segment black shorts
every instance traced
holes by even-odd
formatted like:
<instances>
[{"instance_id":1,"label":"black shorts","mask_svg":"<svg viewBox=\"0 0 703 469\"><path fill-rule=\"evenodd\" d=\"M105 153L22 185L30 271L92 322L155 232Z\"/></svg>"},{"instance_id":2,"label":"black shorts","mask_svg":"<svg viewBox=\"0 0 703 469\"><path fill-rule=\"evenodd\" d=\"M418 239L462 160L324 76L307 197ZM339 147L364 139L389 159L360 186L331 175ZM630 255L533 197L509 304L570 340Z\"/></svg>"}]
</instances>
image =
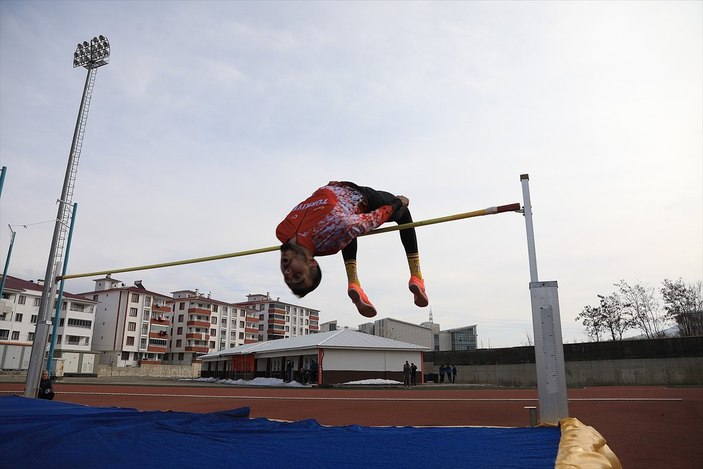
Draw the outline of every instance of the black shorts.
<instances>
[{"instance_id":1,"label":"black shorts","mask_svg":"<svg viewBox=\"0 0 703 469\"><path fill-rule=\"evenodd\" d=\"M351 182L345 181L342 183L351 187L352 187L363 195L365 200L365 205L364 214L375 210L384 205L390 205L397 197L397 196L388 192L376 190L370 187L364 186L360 186ZM408 212L407 207L401 207L392 214L388 221L392 221L397 222Z\"/></svg>"}]
</instances>

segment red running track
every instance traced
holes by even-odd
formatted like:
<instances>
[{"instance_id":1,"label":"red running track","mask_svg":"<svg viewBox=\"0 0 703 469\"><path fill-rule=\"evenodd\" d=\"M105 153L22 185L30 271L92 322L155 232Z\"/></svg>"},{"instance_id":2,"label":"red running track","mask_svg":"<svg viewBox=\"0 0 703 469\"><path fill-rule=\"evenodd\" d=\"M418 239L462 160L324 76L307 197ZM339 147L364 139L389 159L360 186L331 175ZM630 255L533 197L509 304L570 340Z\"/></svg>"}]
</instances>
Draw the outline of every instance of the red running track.
<instances>
[{"instance_id":1,"label":"red running track","mask_svg":"<svg viewBox=\"0 0 703 469\"><path fill-rule=\"evenodd\" d=\"M134 408L141 410L167 410L204 413L249 406L252 417L286 420L314 419L323 425L406 426L500 426L517 427L529 425L529 415L524 406L537 406L537 389L433 389L432 384L412 389L359 389L261 388L191 383L175 385L78 384L60 383L55 386L57 393L56 400L92 406L114 406ZM600 388L570 389L568 393L570 414L602 434L625 468L673 468L682 469L703 467L703 388L629 387L598 387ZM23 394L24 383L0 383L0 395Z\"/></svg>"}]
</instances>

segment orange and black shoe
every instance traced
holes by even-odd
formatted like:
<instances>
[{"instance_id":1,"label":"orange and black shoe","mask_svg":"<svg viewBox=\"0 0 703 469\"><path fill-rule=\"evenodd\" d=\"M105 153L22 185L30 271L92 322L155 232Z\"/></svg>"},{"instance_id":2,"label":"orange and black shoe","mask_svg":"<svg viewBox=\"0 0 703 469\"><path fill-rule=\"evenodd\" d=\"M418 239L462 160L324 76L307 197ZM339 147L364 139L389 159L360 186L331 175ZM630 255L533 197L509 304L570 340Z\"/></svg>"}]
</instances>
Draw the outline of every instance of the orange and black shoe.
<instances>
[{"instance_id":1,"label":"orange and black shoe","mask_svg":"<svg viewBox=\"0 0 703 469\"><path fill-rule=\"evenodd\" d=\"M374 317L377 313L376 309L371 303L361 287L354 283L349 283L348 290L348 295L357 308L361 315L369 318Z\"/></svg>"},{"instance_id":2,"label":"orange and black shoe","mask_svg":"<svg viewBox=\"0 0 703 469\"><path fill-rule=\"evenodd\" d=\"M421 307L425 307L429 305L429 300L427 295L425 291L424 280L414 275L412 275L409 282L409 289L414 295L414 302L416 306Z\"/></svg>"}]
</instances>

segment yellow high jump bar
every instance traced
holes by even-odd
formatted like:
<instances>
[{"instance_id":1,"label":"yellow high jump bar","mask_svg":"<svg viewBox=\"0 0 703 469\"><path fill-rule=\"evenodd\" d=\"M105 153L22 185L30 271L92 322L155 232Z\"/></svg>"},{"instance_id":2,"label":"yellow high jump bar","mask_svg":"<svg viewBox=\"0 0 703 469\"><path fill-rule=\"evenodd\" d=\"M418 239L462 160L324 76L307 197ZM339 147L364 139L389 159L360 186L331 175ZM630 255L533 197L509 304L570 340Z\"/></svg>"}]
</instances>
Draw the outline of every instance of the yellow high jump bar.
<instances>
[{"instance_id":1,"label":"yellow high jump bar","mask_svg":"<svg viewBox=\"0 0 703 469\"><path fill-rule=\"evenodd\" d=\"M70 274L56 277L56 281L120 273L146 270L212 261L245 256L262 253L276 251L280 249L280 245L261 248L224 254L153 264L83 273L75 274ZM521 210L521 205L518 203L491 207L484 209L447 216L376 229L364 235L377 234L435 224L458 220L462 219L507 212L517 212Z\"/></svg>"}]
</instances>

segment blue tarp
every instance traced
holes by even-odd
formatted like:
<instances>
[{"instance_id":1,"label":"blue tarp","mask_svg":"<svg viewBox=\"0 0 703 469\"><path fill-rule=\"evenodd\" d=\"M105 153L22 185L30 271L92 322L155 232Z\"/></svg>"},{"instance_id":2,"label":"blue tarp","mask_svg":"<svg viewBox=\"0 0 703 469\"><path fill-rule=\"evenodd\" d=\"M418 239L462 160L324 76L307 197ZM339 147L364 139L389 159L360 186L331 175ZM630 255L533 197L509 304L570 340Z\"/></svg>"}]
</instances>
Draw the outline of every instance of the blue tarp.
<instances>
[{"instance_id":1,"label":"blue tarp","mask_svg":"<svg viewBox=\"0 0 703 469\"><path fill-rule=\"evenodd\" d=\"M279 422L261 418L249 419L249 408L203 414L199 413L148 411L120 408L102 408L13 396L0 397L0 461L3 468L154 468L231 467L252 468L267 467L316 468L460 467L483 468L554 468L560 435L559 428L403 427L321 426L315 421Z\"/></svg>"}]
</instances>

